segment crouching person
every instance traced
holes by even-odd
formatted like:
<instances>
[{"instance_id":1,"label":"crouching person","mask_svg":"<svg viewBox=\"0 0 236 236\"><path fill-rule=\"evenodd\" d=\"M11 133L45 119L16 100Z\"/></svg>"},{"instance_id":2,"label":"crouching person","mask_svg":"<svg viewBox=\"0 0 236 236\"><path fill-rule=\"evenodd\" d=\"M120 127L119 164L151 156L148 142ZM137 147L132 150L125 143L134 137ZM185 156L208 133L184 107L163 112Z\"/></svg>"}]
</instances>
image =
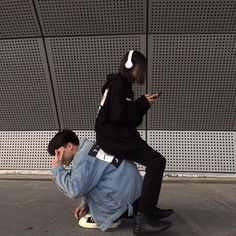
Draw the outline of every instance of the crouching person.
<instances>
[{"instance_id":1,"label":"crouching person","mask_svg":"<svg viewBox=\"0 0 236 236\"><path fill-rule=\"evenodd\" d=\"M98 228L104 231L113 226L124 212L128 211L131 216L133 212L133 208L132 204L138 199L141 194L142 183L142 179L135 164L123 159L118 156L112 156L105 153L96 143L85 138L80 141L74 132L70 130L64 130L59 132L53 137L48 146L48 151L50 155L55 156L55 158L52 162L52 173L56 184L61 191L70 198L75 199L83 197L89 209L91 216ZM70 165L72 162L72 167L70 171L65 169L63 165ZM79 219L78 207L76 215Z\"/></svg>"}]
</instances>

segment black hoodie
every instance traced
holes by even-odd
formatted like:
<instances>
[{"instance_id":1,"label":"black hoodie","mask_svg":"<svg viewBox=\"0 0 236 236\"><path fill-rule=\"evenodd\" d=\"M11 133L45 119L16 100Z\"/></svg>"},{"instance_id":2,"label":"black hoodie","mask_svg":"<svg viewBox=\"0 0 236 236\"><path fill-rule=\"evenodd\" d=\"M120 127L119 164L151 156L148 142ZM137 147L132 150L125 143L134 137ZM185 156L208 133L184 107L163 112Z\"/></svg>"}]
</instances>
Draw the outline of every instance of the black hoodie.
<instances>
[{"instance_id":1,"label":"black hoodie","mask_svg":"<svg viewBox=\"0 0 236 236\"><path fill-rule=\"evenodd\" d=\"M107 76L107 80L105 84L102 89L102 94L104 94L105 90L108 89L106 98L104 103L100 106L96 120L95 126L96 134L96 139L99 146L106 152L115 155L123 155L127 154L131 151L137 150L143 147L147 146L146 142L142 140L137 130L137 126L139 126L142 122L144 115L150 107L150 105L147 99L144 95L135 100L134 100L134 95L132 89L132 83L127 80L128 79L122 77L121 74L113 74Z\"/></svg>"}]
</instances>

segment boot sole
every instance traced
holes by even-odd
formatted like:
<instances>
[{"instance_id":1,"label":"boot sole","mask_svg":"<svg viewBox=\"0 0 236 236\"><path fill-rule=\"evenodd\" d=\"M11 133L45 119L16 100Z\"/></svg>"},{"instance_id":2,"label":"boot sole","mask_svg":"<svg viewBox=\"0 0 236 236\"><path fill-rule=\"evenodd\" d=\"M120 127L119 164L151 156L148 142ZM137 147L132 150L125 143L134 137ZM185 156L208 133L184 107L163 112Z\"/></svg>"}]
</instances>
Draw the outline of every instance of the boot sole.
<instances>
[{"instance_id":1,"label":"boot sole","mask_svg":"<svg viewBox=\"0 0 236 236\"><path fill-rule=\"evenodd\" d=\"M172 222L170 225L165 228L164 228L160 230L150 232L150 231L135 232L133 230L133 234L137 235L141 235L152 234L164 231L168 229L173 226Z\"/></svg>"},{"instance_id":2,"label":"boot sole","mask_svg":"<svg viewBox=\"0 0 236 236\"><path fill-rule=\"evenodd\" d=\"M164 219L171 216L172 214L173 216L174 211L170 213L170 214L163 217L158 217L160 218L152 216L154 217L152 218L156 218L158 220Z\"/></svg>"}]
</instances>

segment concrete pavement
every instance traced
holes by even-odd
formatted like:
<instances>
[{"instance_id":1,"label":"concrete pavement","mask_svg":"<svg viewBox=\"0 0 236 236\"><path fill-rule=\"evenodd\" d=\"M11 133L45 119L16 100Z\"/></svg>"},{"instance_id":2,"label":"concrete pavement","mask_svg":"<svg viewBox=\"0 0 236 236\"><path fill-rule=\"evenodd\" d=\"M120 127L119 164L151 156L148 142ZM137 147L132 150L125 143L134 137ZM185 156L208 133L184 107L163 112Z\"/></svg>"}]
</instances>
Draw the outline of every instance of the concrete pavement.
<instances>
[{"instance_id":1,"label":"concrete pavement","mask_svg":"<svg viewBox=\"0 0 236 236\"><path fill-rule=\"evenodd\" d=\"M103 235L126 236L132 235L133 220L122 220L121 226L117 229L104 232L97 230L84 229L79 227L74 217L74 209L79 204L79 200L72 200L63 195L50 180L37 178L33 179L5 179L0 177L0 236L40 236L44 235L51 236L90 236L94 235L99 236ZM228 181L222 181L219 179L215 181L200 180L188 181L179 179L178 181L165 181L162 188L159 205L162 208L174 208L175 214L167 219L174 223L172 228L164 232L153 235L166 236L236 236L236 179Z\"/></svg>"}]
</instances>

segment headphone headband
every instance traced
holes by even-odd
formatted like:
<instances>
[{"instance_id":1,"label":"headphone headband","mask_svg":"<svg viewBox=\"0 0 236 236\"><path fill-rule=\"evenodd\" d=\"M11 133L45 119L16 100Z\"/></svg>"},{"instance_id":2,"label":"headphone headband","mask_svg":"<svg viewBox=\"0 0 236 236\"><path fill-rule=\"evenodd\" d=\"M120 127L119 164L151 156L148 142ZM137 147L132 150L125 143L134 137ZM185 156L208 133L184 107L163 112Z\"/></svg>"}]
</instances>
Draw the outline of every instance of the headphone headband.
<instances>
[{"instance_id":1,"label":"headphone headband","mask_svg":"<svg viewBox=\"0 0 236 236\"><path fill-rule=\"evenodd\" d=\"M131 69L133 65L132 60L132 55L134 51L135 50L130 50L128 56L127 63L126 61L125 66L127 69Z\"/></svg>"}]
</instances>

